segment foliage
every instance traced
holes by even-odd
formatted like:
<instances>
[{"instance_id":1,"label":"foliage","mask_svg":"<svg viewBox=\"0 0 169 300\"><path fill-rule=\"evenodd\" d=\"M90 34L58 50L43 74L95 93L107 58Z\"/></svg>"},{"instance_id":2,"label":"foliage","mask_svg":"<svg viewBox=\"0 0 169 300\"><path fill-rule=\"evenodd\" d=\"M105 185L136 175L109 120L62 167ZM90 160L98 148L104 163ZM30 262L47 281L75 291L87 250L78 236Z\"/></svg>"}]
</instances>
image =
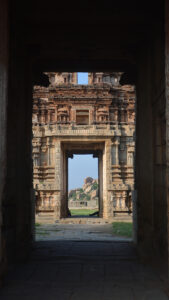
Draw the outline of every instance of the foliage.
<instances>
[{"instance_id":1,"label":"foliage","mask_svg":"<svg viewBox=\"0 0 169 300\"><path fill-rule=\"evenodd\" d=\"M75 191L71 193L73 194L71 196L75 202L76 198L76 192Z\"/></svg>"},{"instance_id":2,"label":"foliage","mask_svg":"<svg viewBox=\"0 0 169 300\"><path fill-rule=\"evenodd\" d=\"M36 234L38 235L47 236L51 233L44 231L38 231Z\"/></svg>"},{"instance_id":3,"label":"foliage","mask_svg":"<svg viewBox=\"0 0 169 300\"><path fill-rule=\"evenodd\" d=\"M91 190L97 190L98 188L98 184L99 183L95 182L94 183L92 186Z\"/></svg>"},{"instance_id":4,"label":"foliage","mask_svg":"<svg viewBox=\"0 0 169 300\"><path fill-rule=\"evenodd\" d=\"M91 198L90 194L86 194L86 200L89 201L91 200Z\"/></svg>"},{"instance_id":5,"label":"foliage","mask_svg":"<svg viewBox=\"0 0 169 300\"><path fill-rule=\"evenodd\" d=\"M112 223L113 227L113 234L117 236L120 236L132 238L133 224L128 222L114 222Z\"/></svg>"},{"instance_id":6,"label":"foliage","mask_svg":"<svg viewBox=\"0 0 169 300\"><path fill-rule=\"evenodd\" d=\"M80 199L78 200L84 200L86 198L86 194L85 193L81 193L80 195Z\"/></svg>"}]
</instances>

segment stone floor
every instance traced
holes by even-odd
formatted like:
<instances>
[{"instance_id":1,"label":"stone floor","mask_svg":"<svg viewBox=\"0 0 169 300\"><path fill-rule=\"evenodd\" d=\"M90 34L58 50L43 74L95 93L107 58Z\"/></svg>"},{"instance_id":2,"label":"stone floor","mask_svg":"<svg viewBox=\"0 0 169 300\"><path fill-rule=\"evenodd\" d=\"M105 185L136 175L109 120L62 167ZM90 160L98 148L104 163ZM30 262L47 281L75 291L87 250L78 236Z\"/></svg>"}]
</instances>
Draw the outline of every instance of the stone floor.
<instances>
[{"instance_id":1,"label":"stone floor","mask_svg":"<svg viewBox=\"0 0 169 300\"><path fill-rule=\"evenodd\" d=\"M55 300L135 300L165 300L169 299L165 293L165 283L163 277L149 266L141 264L137 258L135 249L132 242L108 240L103 241L98 239L94 240L60 240L53 241L48 240L44 241L37 241L33 247L30 259L27 263L11 266L5 281L5 284L0 293L0 300L29 300Z\"/></svg>"},{"instance_id":2,"label":"stone floor","mask_svg":"<svg viewBox=\"0 0 169 300\"><path fill-rule=\"evenodd\" d=\"M77 241L81 240L88 241L130 241L133 239L129 238L128 238L113 236L112 231L112 224L66 224L59 223L55 224L40 224L40 226L36 227L36 241L45 241L54 240L52 241L66 240Z\"/></svg>"},{"instance_id":3,"label":"stone floor","mask_svg":"<svg viewBox=\"0 0 169 300\"><path fill-rule=\"evenodd\" d=\"M36 223L45 224L86 224L90 225L95 224L112 224L113 220L115 222L122 222L120 221L128 222L132 222L133 218L131 214L129 215L125 213L126 214L117 214L112 218L114 219L106 219L98 217L86 216L81 216L77 215L65 218L63 218L59 220L55 220L53 214L36 214L35 219Z\"/></svg>"}]
</instances>

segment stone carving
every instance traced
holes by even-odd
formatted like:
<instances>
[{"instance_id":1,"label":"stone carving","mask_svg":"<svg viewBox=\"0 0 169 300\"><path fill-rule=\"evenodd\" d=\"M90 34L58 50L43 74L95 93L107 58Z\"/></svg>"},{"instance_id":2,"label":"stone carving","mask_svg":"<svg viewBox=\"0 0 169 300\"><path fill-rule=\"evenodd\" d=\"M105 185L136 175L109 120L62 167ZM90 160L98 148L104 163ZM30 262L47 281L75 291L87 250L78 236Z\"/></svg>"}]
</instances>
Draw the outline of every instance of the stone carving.
<instances>
[{"instance_id":1,"label":"stone carving","mask_svg":"<svg viewBox=\"0 0 169 300\"><path fill-rule=\"evenodd\" d=\"M96 108L96 122L99 123L108 123L109 119L109 107L104 105L100 105L100 106Z\"/></svg>"},{"instance_id":2,"label":"stone carving","mask_svg":"<svg viewBox=\"0 0 169 300\"><path fill-rule=\"evenodd\" d=\"M66 125L69 121L69 107L66 105L59 105L57 108L57 123L66 123Z\"/></svg>"},{"instance_id":3,"label":"stone carving","mask_svg":"<svg viewBox=\"0 0 169 300\"><path fill-rule=\"evenodd\" d=\"M66 180L66 162L69 156L73 155L74 151L79 152L92 153L99 159L100 181L99 199L100 207L100 216L107 218L113 217L115 211L122 211L126 210L127 191L133 190L134 178L134 173L133 169L135 144L134 140L135 122L135 91L133 86L120 86L119 82L121 73L89 73L89 85L84 86L77 84L77 73L52 73L45 73L49 76L50 82L49 87L34 86L32 123L33 125L33 151L32 151L34 166L34 188L36 192L36 211L39 213L48 212L53 213L54 218L58 218L65 217L67 212L68 200Z\"/></svg>"}]
</instances>

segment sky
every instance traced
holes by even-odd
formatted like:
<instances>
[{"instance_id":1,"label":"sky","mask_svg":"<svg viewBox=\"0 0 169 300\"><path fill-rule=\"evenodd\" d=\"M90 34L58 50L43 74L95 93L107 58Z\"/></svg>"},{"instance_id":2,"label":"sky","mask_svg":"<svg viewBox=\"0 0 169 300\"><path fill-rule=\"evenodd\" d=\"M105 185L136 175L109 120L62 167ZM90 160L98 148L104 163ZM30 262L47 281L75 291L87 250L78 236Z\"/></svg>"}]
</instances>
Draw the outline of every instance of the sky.
<instances>
[{"instance_id":1,"label":"sky","mask_svg":"<svg viewBox=\"0 0 169 300\"><path fill-rule=\"evenodd\" d=\"M74 155L74 157L73 159L69 158L68 163L68 188L69 190L77 188L81 188L84 183L84 179L89 176L95 179L98 179L98 158L93 158L93 155Z\"/></svg>"},{"instance_id":2,"label":"sky","mask_svg":"<svg viewBox=\"0 0 169 300\"><path fill-rule=\"evenodd\" d=\"M78 72L78 84L88 84L88 73L86 72Z\"/></svg>"}]
</instances>

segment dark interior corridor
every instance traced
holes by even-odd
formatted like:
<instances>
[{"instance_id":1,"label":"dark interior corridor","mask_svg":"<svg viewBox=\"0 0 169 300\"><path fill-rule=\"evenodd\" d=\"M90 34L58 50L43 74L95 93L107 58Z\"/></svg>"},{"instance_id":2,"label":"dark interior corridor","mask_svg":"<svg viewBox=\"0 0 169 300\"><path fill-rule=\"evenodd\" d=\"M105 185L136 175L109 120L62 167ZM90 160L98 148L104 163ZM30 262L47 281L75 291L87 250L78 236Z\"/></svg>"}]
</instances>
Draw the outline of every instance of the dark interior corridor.
<instances>
[{"instance_id":1,"label":"dark interior corridor","mask_svg":"<svg viewBox=\"0 0 169 300\"><path fill-rule=\"evenodd\" d=\"M136 254L136 250L131 243L123 242L117 242L65 241L51 242L37 242L32 252L30 260L26 263L12 266L5 280L5 285L0 294L1 300L29 299L68 300L108 300L112 299L119 300L125 299L126 300L166 300L169 298L165 295L166 283L163 276L149 266L139 263Z\"/></svg>"},{"instance_id":2,"label":"dark interior corridor","mask_svg":"<svg viewBox=\"0 0 169 300\"><path fill-rule=\"evenodd\" d=\"M157 300L167 299L164 293L167 289L163 279L163 272L159 275L157 269L152 271L149 263L152 258L168 275L169 249L169 86L169 1L111 1L101 2L95 1L85 2L81 9L79 1L60 2L52 0L47 1L12 1L0 0L0 166L0 284L4 286L1 292L1 299L58 299L65 300L102 299ZM86 71L123 72L121 84L135 84L137 94L137 110L135 175L135 205L137 209L136 228L136 249L138 256L146 265L139 264L132 244L128 243L46 242L39 242L31 253L34 231L34 198L32 168L32 85L49 85L44 72L61 71Z\"/></svg>"}]
</instances>

